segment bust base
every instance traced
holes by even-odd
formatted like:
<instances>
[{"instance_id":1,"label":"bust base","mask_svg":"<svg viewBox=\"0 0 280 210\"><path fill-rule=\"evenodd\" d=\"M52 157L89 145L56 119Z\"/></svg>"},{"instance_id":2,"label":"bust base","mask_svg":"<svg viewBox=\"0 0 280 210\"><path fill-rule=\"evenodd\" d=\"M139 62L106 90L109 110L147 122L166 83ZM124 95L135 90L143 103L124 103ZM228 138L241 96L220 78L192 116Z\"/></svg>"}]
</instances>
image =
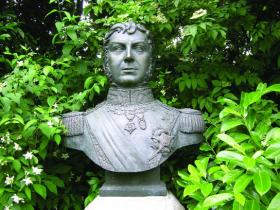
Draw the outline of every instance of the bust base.
<instances>
[{"instance_id":1,"label":"bust base","mask_svg":"<svg viewBox=\"0 0 280 210\"><path fill-rule=\"evenodd\" d=\"M106 197L98 196L84 209L87 210L185 210L183 206L182 206L174 195L170 192L165 196L157 196L135 197Z\"/></svg>"}]
</instances>

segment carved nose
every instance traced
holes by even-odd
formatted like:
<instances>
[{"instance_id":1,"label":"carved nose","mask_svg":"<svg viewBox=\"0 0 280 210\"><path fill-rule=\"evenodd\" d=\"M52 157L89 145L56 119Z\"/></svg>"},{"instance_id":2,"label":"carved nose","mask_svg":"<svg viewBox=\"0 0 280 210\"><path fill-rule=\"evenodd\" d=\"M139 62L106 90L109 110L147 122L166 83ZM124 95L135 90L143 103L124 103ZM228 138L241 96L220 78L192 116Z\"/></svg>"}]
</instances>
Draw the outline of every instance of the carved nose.
<instances>
[{"instance_id":1,"label":"carved nose","mask_svg":"<svg viewBox=\"0 0 280 210\"><path fill-rule=\"evenodd\" d=\"M131 49L129 47L126 51L126 55L125 60L127 62L133 61L133 58L131 53Z\"/></svg>"}]
</instances>

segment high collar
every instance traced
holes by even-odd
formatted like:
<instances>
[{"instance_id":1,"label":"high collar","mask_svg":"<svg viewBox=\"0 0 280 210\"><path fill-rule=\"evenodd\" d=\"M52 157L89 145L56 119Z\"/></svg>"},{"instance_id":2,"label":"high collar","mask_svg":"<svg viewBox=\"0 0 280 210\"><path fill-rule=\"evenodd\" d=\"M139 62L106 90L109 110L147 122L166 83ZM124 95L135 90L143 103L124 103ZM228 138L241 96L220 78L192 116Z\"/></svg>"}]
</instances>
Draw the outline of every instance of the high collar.
<instances>
[{"instance_id":1,"label":"high collar","mask_svg":"<svg viewBox=\"0 0 280 210\"><path fill-rule=\"evenodd\" d=\"M107 103L112 104L120 104L118 105L125 104L129 104L134 105L148 103L154 101L153 95L151 89L147 87L127 88L127 89L116 87L111 87L109 90L107 98Z\"/></svg>"}]
</instances>

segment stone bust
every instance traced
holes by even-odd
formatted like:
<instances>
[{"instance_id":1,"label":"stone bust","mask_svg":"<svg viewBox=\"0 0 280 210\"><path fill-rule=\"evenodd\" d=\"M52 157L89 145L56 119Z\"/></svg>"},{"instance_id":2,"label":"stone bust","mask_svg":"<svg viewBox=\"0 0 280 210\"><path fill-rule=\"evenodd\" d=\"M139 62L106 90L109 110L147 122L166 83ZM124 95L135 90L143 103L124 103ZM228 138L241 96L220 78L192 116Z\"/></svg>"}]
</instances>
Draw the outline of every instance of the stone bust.
<instances>
[{"instance_id":1,"label":"stone bust","mask_svg":"<svg viewBox=\"0 0 280 210\"><path fill-rule=\"evenodd\" d=\"M154 99L151 89L147 85L153 70L153 64L152 53L153 49L149 31L139 24L131 23L119 23L112 26L110 30L106 35L104 41L104 50L105 54L104 65L105 71L111 82L111 86L106 100L92 109L82 112L72 112L63 115L63 122L67 129L66 139L65 143L67 147L83 151L93 162L105 169L112 172L143 172L157 167L179 148L190 145L197 144L202 140L202 133L204 130L204 123L199 111L191 109L178 109L170 107Z\"/></svg>"}]
</instances>

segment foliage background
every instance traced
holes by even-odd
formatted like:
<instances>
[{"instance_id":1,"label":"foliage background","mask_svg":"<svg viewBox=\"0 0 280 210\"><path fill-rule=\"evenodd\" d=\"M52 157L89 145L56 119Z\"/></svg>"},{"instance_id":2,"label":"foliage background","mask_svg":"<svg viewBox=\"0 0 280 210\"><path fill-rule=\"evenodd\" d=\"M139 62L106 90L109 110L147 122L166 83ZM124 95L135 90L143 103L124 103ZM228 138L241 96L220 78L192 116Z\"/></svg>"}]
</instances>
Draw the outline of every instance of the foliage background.
<instances>
[{"instance_id":1,"label":"foliage background","mask_svg":"<svg viewBox=\"0 0 280 210\"><path fill-rule=\"evenodd\" d=\"M201 110L208 127L204 135L206 141L200 146L199 153L194 155L182 150L164 165L162 171L162 179L188 209L278 209L280 201L280 177L279 173L280 147L279 110L280 73L280 7L277 0L264 1L256 0L203 0L199 1L181 0L168 1L164 0L99 0L95 1L71 0L16 1L4 0L0 2L0 124L0 209L82 209L98 194L98 190L103 180L103 173L81 153L63 148L62 141L63 127L58 116L63 113L78 110L85 110L104 100L109 85L102 69L102 39L108 27L116 22L134 20L147 26L154 36L156 65L155 76L150 84L156 97L166 104L179 108L190 107Z\"/></svg>"}]
</instances>

